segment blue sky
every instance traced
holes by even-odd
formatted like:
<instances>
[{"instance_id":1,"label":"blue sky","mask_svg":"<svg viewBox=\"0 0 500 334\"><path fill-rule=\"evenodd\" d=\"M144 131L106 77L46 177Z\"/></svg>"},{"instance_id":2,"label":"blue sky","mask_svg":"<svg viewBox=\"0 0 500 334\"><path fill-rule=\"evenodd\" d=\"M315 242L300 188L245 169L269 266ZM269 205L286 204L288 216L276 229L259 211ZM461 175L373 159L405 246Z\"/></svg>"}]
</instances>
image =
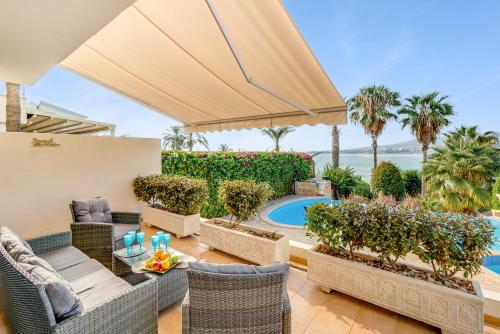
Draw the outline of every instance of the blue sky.
<instances>
[{"instance_id":1,"label":"blue sky","mask_svg":"<svg viewBox=\"0 0 500 334\"><path fill-rule=\"evenodd\" d=\"M481 130L500 130L500 108L497 103L500 92L500 1L490 0L472 1L466 0L380 1L284 0L284 4L324 68L343 96L350 97L361 87L372 84L384 84L406 96L436 90L450 96L449 100L455 107L456 115L451 128L462 124L480 126ZM160 137L166 128L177 123L172 120L61 68L55 67L33 86L24 87L25 96L30 100L36 102L43 100L86 115L95 120L117 124L117 135L124 134L141 137ZM272 148L272 143L257 130L248 130L206 134L212 150L224 142L235 150L266 150ZM330 130L327 126L319 125L314 127L302 126L285 138L281 147L298 151L330 149ZM359 126L348 124L341 127L341 148L350 148L369 145L370 141ZM379 145L395 143L413 138L407 130L402 131L399 124L391 123L379 139Z\"/></svg>"}]
</instances>

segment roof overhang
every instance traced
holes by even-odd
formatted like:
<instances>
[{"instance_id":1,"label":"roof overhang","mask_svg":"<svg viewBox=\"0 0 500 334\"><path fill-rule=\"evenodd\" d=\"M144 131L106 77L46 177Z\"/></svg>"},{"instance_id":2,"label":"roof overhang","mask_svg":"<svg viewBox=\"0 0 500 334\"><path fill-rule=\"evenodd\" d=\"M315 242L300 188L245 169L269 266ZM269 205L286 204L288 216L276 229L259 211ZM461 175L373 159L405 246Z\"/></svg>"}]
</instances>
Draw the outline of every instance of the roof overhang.
<instances>
[{"instance_id":1,"label":"roof overhang","mask_svg":"<svg viewBox=\"0 0 500 334\"><path fill-rule=\"evenodd\" d=\"M112 89L183 123L187 132L201 132L285 125L342 124L346 122L346 108L345 103L311 51L279 0L253 1L197 0L190 1L180 0L161 1L157 0L138 0L61 63L64 67Z\"/></svg>"},{"instance_id":2,"label":"roof overhang","mask_svg":"<svg viewBox=\"0 0 500 334\"><path fill-rule=\"evenodd\" d=\"M126 8L130 6L135 0L47 0L40 1L19 0L0 0L0 80L31 85L47 72L53 65L57 65L89 38L97 32Z\"/></svg>"},{"instance_id":3,"label":"roof overhang","mask_svg":"<svg viewBox=\"0 0 500 334\"><path fill-rule=\"evenodd\" d=\"M114 133L115 125L111 124L93 121L85 118L73 117L65 115L57 115L45 112L35 109L29 109L26 111L27 119L27 123L22 125L21 130L23 132L44 133L67 134L94 134L104 132Z\"/></svg>"}]
</instances>

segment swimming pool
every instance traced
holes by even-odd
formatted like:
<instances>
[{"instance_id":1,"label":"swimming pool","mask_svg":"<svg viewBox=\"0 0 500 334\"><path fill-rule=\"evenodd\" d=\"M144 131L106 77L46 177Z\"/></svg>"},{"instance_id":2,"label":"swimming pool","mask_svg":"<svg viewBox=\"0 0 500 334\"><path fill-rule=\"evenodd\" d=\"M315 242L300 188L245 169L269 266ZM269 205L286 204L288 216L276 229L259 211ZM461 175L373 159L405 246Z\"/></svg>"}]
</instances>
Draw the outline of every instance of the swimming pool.
<instances>
[{"instance_id":1,"label":"swimming pool","mask_svg":"<svg viewBox=\"0 0 500 334\"><path fill-rule=\"evenodd\" d=\"M493 250L497 250L500 251L500 219L491 217L487 217L486 219L494 226L495 230L494 232L495 242L494 246L492 248Z\"/></svg>"},{"instance_id":2,"label":"swimming pool","mask_svg":"<svg viewBox=\"0 0 500 334\"><path fill-rule=\"evenodd\" d=\"M330 199L325 197L319 197L315 198L297 200L285 203L274 208L266 215L270 223L275 223L281 225L288 225L288 227L301 228L303 227L306 221L305 216L305 209L311 206L312 204L320 202L323 203L330 203Z\"/></svg>"}]
</instances>

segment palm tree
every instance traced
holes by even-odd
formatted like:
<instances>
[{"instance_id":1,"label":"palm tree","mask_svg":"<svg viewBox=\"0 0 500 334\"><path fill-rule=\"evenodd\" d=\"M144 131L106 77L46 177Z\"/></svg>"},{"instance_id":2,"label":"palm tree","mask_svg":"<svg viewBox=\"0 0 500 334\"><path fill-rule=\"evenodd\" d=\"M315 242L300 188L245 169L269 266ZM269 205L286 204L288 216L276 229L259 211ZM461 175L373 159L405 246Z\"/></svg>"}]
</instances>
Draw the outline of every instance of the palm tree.
<instances>
[{"instance_id":1,"label":"palm tree","mask_svg":"<svg viewBox=\"0 0 500 334\"><path fill-rule=\"evenodd\" d=\"M227 152L232 151L227 144L220 144L219 149L218 147L218 151L225 152Z\"/></svg>"},{"instance_id":2,"label":"palm tree","mask_svg":"<svg viewBox=\"0 0 500 334\"><path fill-rule=\"evenodd\" d=\"M439 92L433 92L419 96L415 95L409 98L406 98L406 102L398 112L399 116L403 116L402 123L403 128L409 126L412 133L416 137L417 141L421 144L423 156L423 163L427 162L428 150L430 144L435 144L439 134L442 128L450 123L449 117L454 115L453 108L449 103L445 102L448 96L439 96ZM422 185L421 190L423 196L425 193L425 180L422 174Z\"/></svg>"},{"instance_id":3,"label":"palm tree","mask_svg":"<svg viewBox=\"0 0 500 334\"><path fill-rule=\"evenodd\" d=\"M366 134L370 136L372 141L374 169L377 165L377 142L378 138L383 131L388 121L392 119L397 119L397 115L388 110L393 107L397 107L401 104L399 100L400 96L399 93L393 91L382 85L374 85L361 88L357 94L348 100L348 104L350 112L350 118L354 123L358 123L362 125Z\"/></svg>"},{"instance_id":4,"label":"palm tree","mask_svg":"<svg viewBox=\"0 0 500 334\"><path fill-rule=\"evenodd\" d=\"M195 144L199 144L205 148L207 150L209 150L208 142L205 136L201 134L197 133L189 133L185 138L185 146L189 151L193 151L193 148Z\"/></svg>"},{"instance_id":5,"label":"palm tree","mask_svg":"<svg viewBox=\"0 0 500 334\"><path fill-rule=\"evenodd\" d=\"M462 127L445 135L444 147L435 148L434 153L430 155L428 160L424 165L424 174L427 178L430 195L438 199L445 209L457 212L471 213L475 210L481 209L485 207L490 196L490 190L493 179L500 169L500 150L495 147L499 140L492 132L479 133L476 127Z\"/></svg>"},{"instance_id":6,"label":"palm tree","mask_svg":"<svg viewBox=\"0 0 500 334\"><path fill-rule=\"evenodd\" d=\"M186 141L186 137L181 126L171 126L163 135L163 143L164 149L168 149L169 148L172 150L181 150L184 146Z\"/></svg>"},{"instance_id":7,"label":"palm tree","mask_svg":"<svg viewBox=\"0 0 500 334\"><path fill-rule=\"evenodd\" d=\"M262 133L268 136L274 141L275 145L275 151L278 152L280 151L280 147L279 144L280 140L284 138L287 134L294 131L294 128L290 126L286 126L284 127L270 128L266 128L262 129Z\"/></svg>"},{"instance_id":8,"label":"palm tree","mask_svg":"<svg viewBox=\"0 0 500 334\"><path fill-rule=\"evenodd\" d=\"M21 104L20 103L20 85L16 83L6 82L6 131L11 132L19 132L20 130Z\"/></svg>"},{"instance_id":9,"label":"palm tree","mask_svg":"<svg viewBox=\"0 0 500 334\"><path fill-rule=\"evenodd\" d=\"M332 164L333 168L335 168L339 167L339 137L340 131L337 125L333 125L332 128Z\"/></svg>"}]
</instances>

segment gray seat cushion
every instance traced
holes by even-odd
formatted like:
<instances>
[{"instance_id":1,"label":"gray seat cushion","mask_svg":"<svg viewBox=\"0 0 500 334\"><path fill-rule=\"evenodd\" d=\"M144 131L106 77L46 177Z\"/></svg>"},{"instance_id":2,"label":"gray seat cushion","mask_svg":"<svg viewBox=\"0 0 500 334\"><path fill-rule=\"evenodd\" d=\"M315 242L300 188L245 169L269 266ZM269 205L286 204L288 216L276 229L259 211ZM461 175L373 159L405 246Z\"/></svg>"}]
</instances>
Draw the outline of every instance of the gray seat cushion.
<instances>
[{"instance_id":1,"label":"gray seat cushion","mask_svg":"<svg viewBox=\"0 0 500 334\"><path fill-rule=\"evenodd\" d=\"M57 271L79 264L90 259L89 257L77 248L73 246L68 246L47 253L39 254L40 257L45 260Z\"/></svg>"},{"instance_id":2,"label":"gray seat cushion","mask_svg":"<svg viewBox=\"0 0 500 334\"><path fill-rule=\"evenodd\" d=\"M25 247L28 251L32 253L33 252L31 246L25 241L20 238L14 231L9 228L5 226L0 226L0 241L1 243L7 251L8 252L10 252L12 248L17 247L15 246L21 245Z\"/></svg>"},{"instance_id":3,"label":"gray seat cushion","mask_svg":"<svg viewBox=\"0 0 500 334\"><path fill-rule=\"evenodd\" d=\"M91 222L112 223L112 216L110 207L106 199L102 198L92 198L94 199L82 200L73 200L72 203L74 217L76 222Z\"/></svg>"},{"instance_id":4,"label":"gray seat cushion","mask_svg":"<svg viewBox=\"0 0 500 334\"><path fill-rule=\"evenodd\" d=\"M66 268L58 271L59 274L70 284L74 291L78 294L90 289L102 282L105 282L116 277L113 273L95 259L89 259L77 265Z\"/></svg>"},{"instance_id":5,"label":"gray seat cushion","mask_svg":"<svg viewBox=\"0 0 500 334\"><path fill-rule=\"evenodd\" d=\"M127 291L131 288L131 285L122 279L117 277L111 279L104 282L100 282L93 286L92 288L85 290L78 294L78 295L82 302L85 309L90 309L97 305L102 303L111 298Z\"/></svg>"},{"instance_id":6,"label":"gray seat cushion","mask_svg":"<svg viewBox=\"0 0 500 334\"><path fill-rule=\"evenodd\" d=\"M33 276L37 280L41 282L47 295L53 310L55 317L58 322L75 315L81 314L83 310L83 304L68 282L61 277L58 273L47 270L43 267L26 263L19 263L19 265Z\"/></svg>"},{"instance_id":7,"label":"gray seat cushion","mask_svg":"<svg viewBox=\"0 0 500 334\"><path fill-rule=\"evenodd\" d=\"M274 273L278 272L283 273L287 276L289 269L289 264L280 264L280 263L262 266L249 265L241 264L212 264L204 262L189 262L189 269L196 270L210 273L229 274L239 275L254 274L259 274Z\"/></svg>"},{"instance_id":8,"label":"gray seat cushion","mask_svg":"<svg viewBox=\"0 0 500 334\"><path fill-rule=\"evenodd\" d=\"M130 231L140 231L140 225L136 224L114 224L114 240L117 241L121 239Z\"/></svg>"}]
</instances>

